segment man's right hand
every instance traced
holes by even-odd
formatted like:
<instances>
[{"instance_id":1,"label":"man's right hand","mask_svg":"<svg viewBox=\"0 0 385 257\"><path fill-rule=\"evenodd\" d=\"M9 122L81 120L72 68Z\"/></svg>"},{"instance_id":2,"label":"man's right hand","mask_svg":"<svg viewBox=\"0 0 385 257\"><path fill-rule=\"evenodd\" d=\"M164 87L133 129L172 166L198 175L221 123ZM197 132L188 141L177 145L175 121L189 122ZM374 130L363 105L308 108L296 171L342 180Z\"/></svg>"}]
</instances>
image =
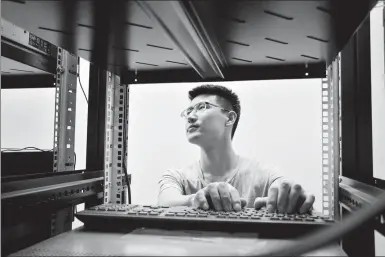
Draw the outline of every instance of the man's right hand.
<instances>
[{"instance_id":1,"label":"man's right hand","mask_svg":"<svg viewBox=\"0 0 385 257\"><path fill-rule=\"evenodd\" d=\"M223 182L217 182L215 183L211 183L207 186L196 193L192 200L193 207L198 208L205 209L203 210L213 209L217 211L241 211L242 208L246 206L246 200L239 197L239 193L233 186L227 183Z\"/></svg>"}]
</instances>

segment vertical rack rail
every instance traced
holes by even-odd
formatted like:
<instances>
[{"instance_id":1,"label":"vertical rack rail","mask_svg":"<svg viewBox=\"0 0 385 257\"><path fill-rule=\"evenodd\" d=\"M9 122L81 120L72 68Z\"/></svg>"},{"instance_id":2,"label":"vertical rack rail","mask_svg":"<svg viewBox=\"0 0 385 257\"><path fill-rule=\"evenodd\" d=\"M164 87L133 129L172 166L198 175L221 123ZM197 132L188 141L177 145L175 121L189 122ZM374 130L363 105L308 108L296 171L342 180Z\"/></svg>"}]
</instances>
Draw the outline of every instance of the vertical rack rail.
<instances>
[{"instance_id":1,"label":"vertical rack rail","mask_svg":"<svg viewBox=\"0 0 385 257\"><path fill-rule=\"evenodd\" d=\"M327 77L324 79L322 79L322 211L324 215L329 215L330 202L329 177L330 174L329 169L329 150L330 146L329 141L329 98L328 96L329 92L329 85L328 80L329 74L329 70L327 70Z\"/></svg>"},{"instance_id":2,"label":"vertical rack rail","mask_svg":"<svg viewBox=\"0 0 385 257\"><path fill-rule=\"evenodd\" d=\"M332 211L333 217L336 221L340 219L339 201L339 180L341 168L341 158L340 125L340 63L340 56L337 56L335 60L332 64L332 83L330 104L333 106L332 125L332 132L333 136L332 139L332 143L333 169L331 170L332 176L332 184L329 186L332 187L332 194L333 200Z\"/></svg>"},{"instance_id":3,"label":"vertical rack rail","mask_svg":"<svg viewBox=\"0 0 385 257\"><path fill-rule=\"evenodd\" d=\"M59 172L75 170L75 123L76 115L77 73L78 67L77 56L76 56L61 48L58 47L56 63L57 64L55 82L55 111L54 126L53 165L53 172ZM63 232L71 230L71 219L73 210L73 206L51 212L50 227L50 235L51 237L59 234Z\"/></svg>"},{"instance_id":4,"label":"vertical rack rail","mask_svg":"<svg viewBox=\"0 0 385 257\"><path fill-rule=\"evenodd\" d=\"M339 57L327 68L327 78L322 80L322 210L323 214L335 219L339 219L339 210L338 205L339 201L338 196L338 183L340 171L340 136L339 132L340 120L340 115L339 111L340 107L339 88Z\"/></svg>"},{"instance_id":5,"label":"vertical rack rail","mask_svg":"<svg viewBox=\"0 0 385 257\"><path fill-rule=\"evenodd\" d=\"M75 169L75 154L74 150L75 142L75 125L76 111L77 67L77 57L62 48L58 48L57 59L57 65L55 87L56 85L55 96L55 108L54 131L54 142L53 151L54 155L53 166L53 171L55 172L70 171Z\"/></svg>"},{"instance_id":6,"label":"vertical rack rail","mask_svg":"<svg viewBox=\"0 0 385 257\"><path fill-rule=\"evenodd\" d=\"M117 76L107 71L107 89L106 112L105 157L105 174L104 197L104 203L122 204L124 197L124 175L126 150L124 146L126 141L124 130L125 130L126 118L125 111L127 99L127 85L120 85L120 77Z\"/></svg>"}]
</instances>

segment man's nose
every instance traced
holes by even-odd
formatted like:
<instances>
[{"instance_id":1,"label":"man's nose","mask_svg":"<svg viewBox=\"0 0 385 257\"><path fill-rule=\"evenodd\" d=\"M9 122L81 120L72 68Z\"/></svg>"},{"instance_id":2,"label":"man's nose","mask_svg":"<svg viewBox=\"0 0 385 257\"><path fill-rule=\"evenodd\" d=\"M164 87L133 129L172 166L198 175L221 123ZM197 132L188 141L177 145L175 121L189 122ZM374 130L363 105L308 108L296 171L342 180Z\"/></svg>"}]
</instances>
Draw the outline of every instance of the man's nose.
<instances>
[{"instance_id":1,"label":"man's nose","mask_svg":"<svg viewBox=\"0 0 385 257\"><path fill-rule=\"evenodd\" d=\"M194 123L197 119L197 117L195 113L195 112L190 113L187 117L187 121L190 123Z\"/></svg>"}]
</instances>

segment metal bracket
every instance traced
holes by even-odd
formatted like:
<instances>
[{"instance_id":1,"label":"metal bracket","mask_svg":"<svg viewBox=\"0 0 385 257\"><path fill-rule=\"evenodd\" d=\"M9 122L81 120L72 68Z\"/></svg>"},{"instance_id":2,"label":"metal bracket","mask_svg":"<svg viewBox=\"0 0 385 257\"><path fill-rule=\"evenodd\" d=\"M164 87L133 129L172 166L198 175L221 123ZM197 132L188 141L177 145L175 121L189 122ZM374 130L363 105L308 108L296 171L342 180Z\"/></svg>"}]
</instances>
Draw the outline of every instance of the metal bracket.
<instances>
[{"instance_id":1,"label":"metal bracket","mask_svg":"<svg viewBox=\"0 0 385 257\"><path fill-rule=\"evenodd\" d=\"M340 204L345 208L350 211L354 211L358 210L362 208L366 208L372 204L384 191L384 190L377 187L360 182L346 177L341 176L340 179ZM383 213L377 216L374 221L374 225L376 230L385 236L385 211Z\"/></svg>"},{"instance_id":2,"label":"metal bracket","mask_svg":"<svg viewBox=\"0 0 385 257\"><path fill-rule=\"evenodd\" d=\"M75 169L75 158L74 154L75 136L76 99L77 79L77 57L62 48L58 48L57 58L55 102L54 138L54 160L53 168L54 172L69 171Z\"/></svg>"},{"instance_id":3,"label":"metal bracket","mask_svg":"<svg viewBox=\"0 0 385 257\"><path fill-rule=\"evenodd\" d=\"M328 216L335 220L339 219L338 196L338 179L340 172L340 137L339 132L340 120L339 111L340 107L339 98L339 57L327 68L327 78L322 81L322 188L323 186L322 195L322 208L323 214Z\"/></svg>"},{"instance_id":4,"label":"metal bracket","mask_svg":"<svg viewBox=\"0 0 385 257\"><path fill-rule=\"evenodd\" d=\"M104 203L114 203L119 204L123 203L124 187L123 183L124 171L124 166L125 152L126 154L124 131L126 123L125 111L127 98L127 85L120 85L120 77L117 76L107 71L107 90L106 113L105 156L105 173L104 196Z\"/></svg>"}]
</instances>

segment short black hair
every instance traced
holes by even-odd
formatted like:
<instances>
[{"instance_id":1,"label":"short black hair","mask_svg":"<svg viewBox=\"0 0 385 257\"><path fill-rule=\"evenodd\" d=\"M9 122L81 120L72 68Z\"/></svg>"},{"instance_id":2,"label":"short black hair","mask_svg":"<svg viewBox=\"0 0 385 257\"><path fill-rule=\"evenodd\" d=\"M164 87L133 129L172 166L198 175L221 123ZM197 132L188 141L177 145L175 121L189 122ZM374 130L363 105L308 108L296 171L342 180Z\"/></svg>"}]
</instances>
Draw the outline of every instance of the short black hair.
<instances>
[{"instance_id":1,"label":"short black hair","mask_svg":"<svg viewBox=\"0 0 385 257\"><path fill-rule=\"evenodd\" d=\"M214 95L228 101L231 105L232 110L237 114L237 118L233 126L231 137L231 139L232 139L236 130L240 117L241 110L240 101L238 95L236 94L231 90L223 86L218 85L204 84L206 85L201 85L190 90L188 94L189 95L189 99L192 100L196 97L200 95Z\"/></svg>"}]
</instances>

